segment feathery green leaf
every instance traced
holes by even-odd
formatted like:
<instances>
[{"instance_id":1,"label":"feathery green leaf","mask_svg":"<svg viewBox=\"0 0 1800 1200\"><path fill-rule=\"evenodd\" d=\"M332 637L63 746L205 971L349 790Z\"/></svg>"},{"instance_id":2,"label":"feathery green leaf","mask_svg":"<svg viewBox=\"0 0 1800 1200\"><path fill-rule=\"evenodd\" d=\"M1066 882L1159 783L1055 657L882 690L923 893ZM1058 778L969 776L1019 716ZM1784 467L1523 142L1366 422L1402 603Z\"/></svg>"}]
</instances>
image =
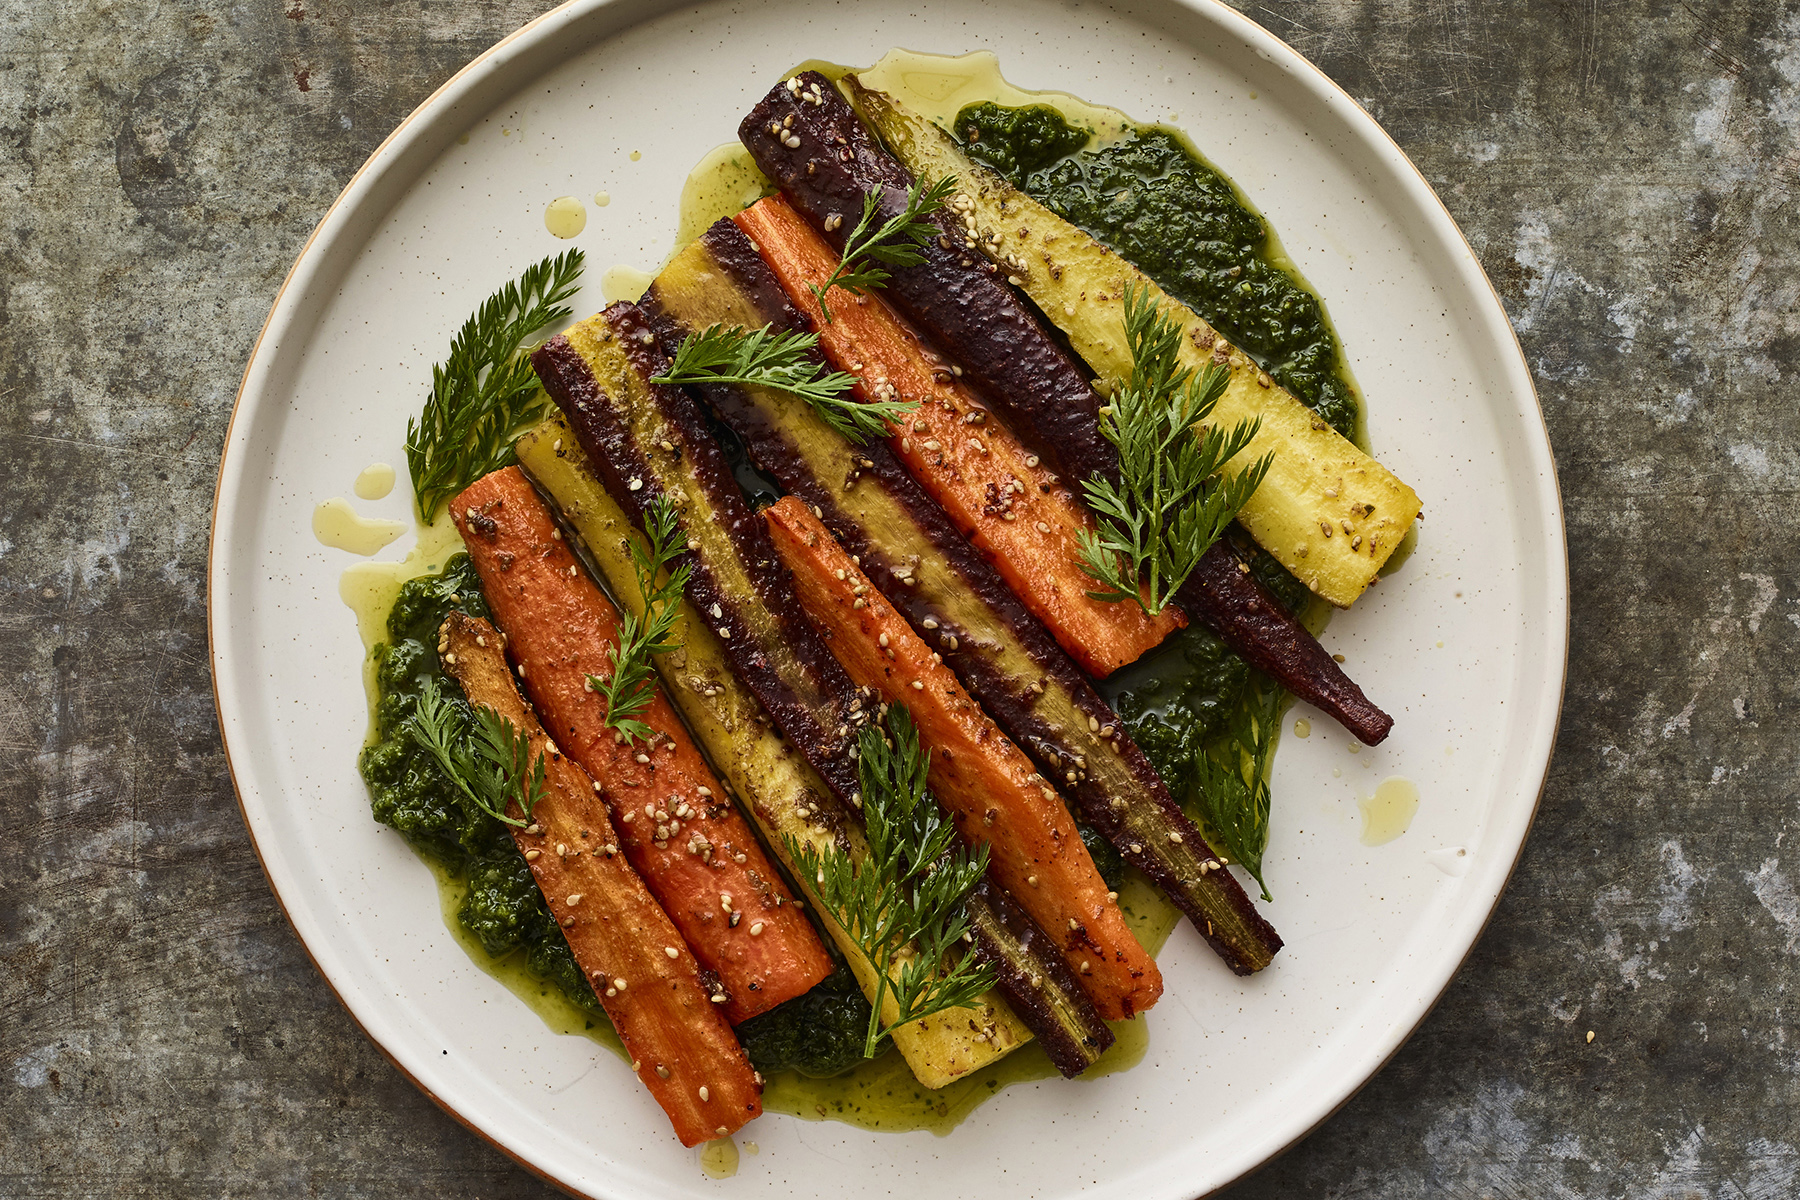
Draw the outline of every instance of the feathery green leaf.
<instances>
[{"instance_id":1,"label":"feathery green leaf","mask_svg":"<svg viewBox=\"0 0 1800 1200\"><path fill-rule=\"evenodd\" d=\"M1196 749L1194 789L1208 841L1247 869L1261 888L1263 901L1273 899L1263 876L1262 860L1268 842L1271 799L1269 776L1270 763L1288 693L1269 681L1253 675L1243 702L1236 709L1222 745L1210 752Z\"/></svg>"},{"instance_id":2,"label":"feathery green leaf","mask_svg":"<svg viewBox=\"0 0 1800 1200\"><path fill-rule=\"evenodd\" d=\"M654 657L678 648L670 636L692 569L685 563L661 579L670 562L687 549L673 504L663 495L657 495L647 507L643 540L632 538L629 545L634 575L645 605L643 616L628 612L620 623L617 643L608 649L613 669L609 677L586 676L586 684L601 697L606 707L605 724L623 734L628 742L634 739L652 740L657 732L639 718L654 696Z\"/></svg>"},{"instance_id":3,"label":"feathery green leaf","mask_svg":"<svg viewBox=\"0 0 1800 1200\"><path fill-rule=\"evenodd\" d=\"M805 401L833 429L857 446L889 434L889 421L898 421L916 407L916 401L874 401L862 403L848 395L857 380L852 374L828 371L817 355L818 334L774 331L768 326L753 330L715 325L685 337L668 369L651 382L680 385L728 384L759 387L787 392Z\"/></svg>"},{"instance_id":4,"label":"feathery green leaf","mask_svg":"<svg viewBox=\"0 0 1800 1200\"><path fill-rule=\"evenodd\" d=\"M877 189L864 194L861 218L846 239L840 262L831 277L822 285L809 285L828 324L833 319L825 297L834 286L858 296L873 288L884 287L892 276L883 266L913 266L926 261L918 248L942 232L937 225L926 218L941 207L957 186L956 176L947 176L930 186L918 179L909 190L906 206L902 212L875 228L881 190Z\"/></svg>"},{"instance_id":5,"label":"feathery green leaf","mask_svg":"<svg viewBox=\"0 0 1800 1200\"><path fill-rule=\"evenodd\" d=\"M513 440L541 414L545 399L529 360L521 354L529 337L572 312L564 303L577 290L583 262L582 251L572 249L557 257L544 259L488 298L465 323L453 341L447 361L433 366L433 390L418 418L408 422L406 452L418 514L429 523L442 503L480 477L513 462Z\"/></svg>"},{"instance_id":6,"label":"feathery green leaf","mask_svg":"<svg viewBox=\"0 0 1800 1200\"><path fill-rule=\"evenodd\" d=\"M927 788L929 754L921 748L915 727L903 707L890 707L885 730L872 724L861 729L857 750L868 853L859 866L835 846L823 853L789 834L784 837L792 861L813 886L822 905L861 947L875 968L877 983L865 1045L865 1055L872 1058L896 1027L948 1009L969 1006L995 983L995 970L969 953L949 961L971 927L961 904L986 871L988 851L985 845L973 852L962 846L955 829ZM889 994L896 1000L897 1020L884 1023L880 1013Z\"/></svg>"},{"instance_id":7,"label":"feathery green leaf","mask_svg":"<svg viewBox=\"0 0 1800 1200\"><path fill-rule=\"evenodd\" d=\"M1257 488L1273 462L1271 454L1226 477L1222 469L1254 439L1261 420L1244 421L1227 431L1205 422L1229 383L1229 371L1216 363L1197 373L1179 365L1180 327L1158 308L1147 289L1127 284L1124 297L1124 329L1134 365L1130 380L1119 383L1100 415L1100 432L1120 453L1119 482L1096 476L1082 484L1086 498L1098 517L1096 530L1080 535L1082 569L1101 586L1087 594L1106 602L1135 602L1150 616L1161 611Z\"/></svg>"},{"instance_id":8,"label":"feathery green leaf","mask_svg":"<svg viewBox=\"0 0 1800 1200\"><path fill-rule=\"evenodd\" d=\"M402 726L413 739L429 753L471 806L506 824L522 828L545 793L543 754L533 757L528 737L490 708L477 706L472 727L457 707L445 701L435 678L424 679L414 712ZM507 804L516 799L527 820L507 816Z\"/></svg>"}]
</instances>

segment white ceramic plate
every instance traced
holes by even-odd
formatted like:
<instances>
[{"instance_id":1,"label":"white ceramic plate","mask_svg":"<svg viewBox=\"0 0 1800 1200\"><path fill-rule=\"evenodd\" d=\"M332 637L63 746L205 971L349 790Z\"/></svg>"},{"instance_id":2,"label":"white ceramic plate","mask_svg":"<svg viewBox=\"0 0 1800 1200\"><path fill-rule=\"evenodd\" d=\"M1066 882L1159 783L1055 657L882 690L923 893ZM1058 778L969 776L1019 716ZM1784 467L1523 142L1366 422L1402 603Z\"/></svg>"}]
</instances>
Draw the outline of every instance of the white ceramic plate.
<instances>
[{"instance_id":1,"label":"white ceramic plate","mask_svg":"<svg viewBox=\"0 0 1800 1200\"><path fill-rule=\"evenodd\" d=\"M1480 933L1518 855L1545 774L1559 707L1566 647L1566 557L1552 459L1529 377L1503 311L1469 249L1421 176L1367 115L1296 52L1224 5L1187 0L1114 7L1069 0L719 3L673 11L655 0L582 0L543 17L474 61L403 124L347 187L295 264L247 370L222 461L210 565L210 631L220 723L247 822L276 893L319 968L369 1035L429 1094L519 1161L574 1191L598 1196L844 1195L1192 1197L1229 1183L1296 1141L1362 1085L1424 1017ZM601 270L616 262L654 268L671 248L682 178L784 70L806 57L867 64L894 45L946 53L993 49L1012 83L1071 92L1146 119L1177 118L1260 207L1327 302L1369 400L1371 441L1382 460L1421 492L1428 516L1415 557L1331 626L1326 641L1398 723L1386 745L1352 755L1348 736L1314 713L1311 738L1286 737L1278 757L1267 913L1288 941L1274 968L1247 982L1228 974L1187 928L1161 955L1167 983L1140 1067L1090 1082L1049 1081L1006 1089L948 1136L878 1134L769 1114L744 1132L761 1147L729 1182L708 1180L622 1063L583 1039L559 1036L468 959L444 927L430 873L397 836L373 824L353 759L366 725L358 636L336 586L351 558L314 540L309 515L374 459L400 463L404 428L458 322L499 281L560 246L541 219L552 197L611 192L578 239L591 264L577 313L598 309ZM1357 800L1390 774L1414 779L1424 800L1409 833L1378 849L1360 844ZM364 512L405 518L405 487Z\"/></svg>"}]
</instances>

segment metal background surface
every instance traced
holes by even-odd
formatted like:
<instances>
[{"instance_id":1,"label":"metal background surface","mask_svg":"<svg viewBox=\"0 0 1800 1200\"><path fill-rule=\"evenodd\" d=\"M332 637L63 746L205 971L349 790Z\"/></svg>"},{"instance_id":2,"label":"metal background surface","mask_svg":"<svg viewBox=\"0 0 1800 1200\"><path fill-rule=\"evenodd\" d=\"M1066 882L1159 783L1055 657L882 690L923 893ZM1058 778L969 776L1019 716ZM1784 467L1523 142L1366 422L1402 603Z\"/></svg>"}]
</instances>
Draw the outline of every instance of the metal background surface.
<instances>
[{"instance_id":1,"label":"metal background surface","mask_svg":"<svg viewBox=\"0 0 1800 1200\"><path fill-rule=\"evenodd\" d=\"M1308 1141L1231 1194L1787 1196L1800 1187L1800 1039L1789 994L1800 949L1792 674L1800 617L1795 572L1797 410L1789 374L1800 294L1789 193L1800 167L1800 8L1332 3L1245 9L1315 61L1384 123L1439 190L1502 292L1536 376L1559 462L1571 545L1574 638L1561 740L1537 826L1497 918L1437 1010L1381 1076ZM364 1040L307 961L266 888L231 798L206 678L202 578L212 479L239 372L284 272L325 207L386 132L463 62L539 11L535 4L39 5L0 1L0 563L0 1072L0 1191L8 1195L538 1195L548 1190L442 1115Z\"/></svg>"}]
</instances>

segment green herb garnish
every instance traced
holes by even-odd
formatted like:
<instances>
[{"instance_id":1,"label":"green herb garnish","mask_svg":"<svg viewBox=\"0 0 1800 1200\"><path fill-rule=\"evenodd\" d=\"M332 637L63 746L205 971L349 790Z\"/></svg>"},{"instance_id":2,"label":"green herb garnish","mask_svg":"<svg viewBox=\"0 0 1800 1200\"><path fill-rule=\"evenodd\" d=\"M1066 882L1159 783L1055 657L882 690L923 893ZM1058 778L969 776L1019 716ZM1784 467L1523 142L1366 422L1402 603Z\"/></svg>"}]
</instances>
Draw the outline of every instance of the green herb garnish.
<instances>
[{"instance_id":1,"label":"green herb garnish","mask_svg":"<svg viewBox=\"0 0 1800 1200\"><path fill-rule=\"evenodd\" d=\"M654 656L676 649L679 644L669 639L692 568L684 563L658 582L672 560L686 549L673 505L665 495L658 495L648 504L645 515L643 545L634 537L629 546L635 579L644 603L644 614L628 613L621 620L617 643L608 649L613 670L605 680L589 674L585 682L606 704L605 723L630 741L639 738L652 741L657 732L638 718L647 708L654 693Z\"/></svg>"},{"instance_id":2,"label":"green herb garnish","mask_svg":"<svg viewBox=\"0 0 1800 1200\"><path fill-rule=\"evenodd\" d=\"M874 725L862 728L858 744L860 784L869 853L859 868L835 845L822 855L810 844L784 834L788 851L802 876L814 882L819 901L865 952L878 979L863 1050L871 1058L896 1027L951 1008L968 1007L996 982L993 968L964 953L953 965L947 960L971 927L961 902L986 872L988 847L969 852L927 788L928 754L921 749L914 725L905 710L896 705L888 710L886 735ZM891 993L897 1005L897 1020L881 1020L884 999Z\"/></svg>"},{"instance_id":3,"label":"green herb garnish","mask_svg":"<svg viewBox=\"0 0 1800 1200\"><path fill-rule=\"evenodd\" d=\"M735 384L784 391L805 401L832 428L855 445L889 435L888 423L902 418L916 407L916 401L888 401L859 402L847 395L857 378L845 372L829 372L816 356L818 334L774 331L767 326L754 330L715 324L684 339L668 369L651 382L680 385Z\"/></svg>"},{"instance_id":4,"label":"green herb garnish","mask_svg":"<svg viewBox=\"0 0 1800 1200\"><path fill-rule=\"evenodd\" d=\"M506 815L508 802L516 800L527 818L545 793L543 755L532 756L529 738L505 718L486 707L476 705L472 724L443 697L436 680L428 677L422 683L413 714L406 719L403 728L433 758L466 799L479 810L508 825L522 827L528 822Z\"/></svg>"},{"instance_id":5,"label":"green herb garnish","mask_svg":"<svg viewBox=\"0 0 1800 1200\"><path fill-rule=\"evenodd\" d=\"M531 335L572 313L563 303L578 289L583 260L582 251L572 249L554 259L546 258L487 299L465 323L453 341L447 361L433 366L433 389L419 418L408 423L406 453L419 516L429 523L442 503L482 476L514 462L513 441L539 417L545 399L529 360L520 353Z\"/></svg>"},{"instance_id":6,"label":"green herb garnish","mask_svg":"<svg viewBox=\"0 0 1800 1200\"><path fill-rule=\"evenodd\" d=\"M1120 451L1120 482L1116 485L1098 475L1082 484L1088 502L1098 516L1098 530L1081 534L1082 569L1103 586L1087 595L1106 602L1134 601L1149 615L1159 614L1259 485L1273 460L1269 454L1227 478L1220 470L1251 442L1261 419L1239 422L1229 433L1211 425L1193 428L1207 419L1229 382L1229 371L1215 363L1198 373L1179 365L1180 327L1156 307L1148 289L1126 284L1123 322L1134 365L1131 380L1119 383L1100 415L1100 433Z\"/></svg>"},{"instance_id":7,"label":"green herb garnish","mask_svg":"<svg viewBox=\"0 0 1800 1200\"><path fill-rule=\"evenodd\" d=\"M882 266L913 266L926 261L918 248L943 233L940 227L925 218L940 208L958 185L956 176L948 176L929 186L917 180L909 191L904 211L873 229L881 192L880 188L864 194L862 216L846 239L840 262L830 278L822 285L808 285L829 324L833 319L825 297L834 286L861 297L867 290L885 286L891 276Z\"/></svg>"},{"instance_id":8,"label":"green herb garnish","mask_svg":"<svg viewBox=\"0 0 1800 1200\"><path fill-rule=\"evenodd\" d=\"M1194 755L1196 771L1194 786L1201 817L1210 841L1250 872L1262 890L1263 901L1272 899L1261 869L1268 838L1271 807L1269 767L1288 693L1268 681L1253 677L1245 691L1244 699L1234 712L1222 743L1213 753L1198 749Z\"/></svg>"}]
</instances>

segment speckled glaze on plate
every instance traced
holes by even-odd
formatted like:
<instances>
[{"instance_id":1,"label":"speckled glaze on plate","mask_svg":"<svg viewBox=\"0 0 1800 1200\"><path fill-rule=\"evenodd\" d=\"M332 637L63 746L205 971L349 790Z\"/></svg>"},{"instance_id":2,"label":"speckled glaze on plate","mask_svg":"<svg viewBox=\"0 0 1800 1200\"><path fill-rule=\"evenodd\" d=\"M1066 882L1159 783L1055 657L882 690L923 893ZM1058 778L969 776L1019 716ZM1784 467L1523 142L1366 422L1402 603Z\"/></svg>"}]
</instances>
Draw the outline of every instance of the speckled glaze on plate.
<instances>
[{"instance_id":1,"label":"speckled glaze on plate","mask_svg":"<svg viewBox=\"0 0 1800 1200\"><path fill-rule=\"evenodd\" d=\"M674 11L647 0L582 0L546 15L478 58L404 122L352 181L297 260L247 368L221 467L210 562L210 635L221 727L246 820L275 892L323 974L370 1037L437 1102L526 1166L576 1193L603 1197L843 1195L1194 1197L1230 1183L1302 1137L1376 1072L1432 1006L1487 921L1526 835L1548 763L1565 669L1567 578L1561 515L1549 446L1526 368L1497 298L1431 189L1366 113L1293 51L1232 9L1198 0L1111 6L1080 2L716 4ZM564 245L545 232L544 207L556 197L611 193L576 239L591 263L578 314L600 308L599 278L615 262L654 268L671 248L684 175L784 70L807 57L868 64L892 46L948 53L993 49L1012 83L1064 91L1183 126L1262 210L1329 307L1368 400L1375 453L1425 497L1426 521L1412 560L1331 625L1326 642L1398 723L1386 745L1352 754L1349 738L1316 713L1307 739L1287 734L1277 760L1267 913L1288 941L1274 968L1249 981L1229 975L1188 929L1178 930L1161 957L1167 983L1140 1067L1089 1082L1047 1081L1008 1088L949 1135L884 1135L768 1114L738 1138L759 1144L730 1181L710 1180L621 1062L585 1039L559 1036L467 958L444 926L430 872L395 835L373 823L353 759L366 725L358 633L336 587L352 556L319 545L309 523L315 503L349 491L369 461L395 461L438 358L465 314L504 277ZM1416 781L1423 803L1405 836L1375 848L1361 844L1358 802L1392 774ZM404 519L405 488L359 510Z\"/></svg>"}]
</instances>

